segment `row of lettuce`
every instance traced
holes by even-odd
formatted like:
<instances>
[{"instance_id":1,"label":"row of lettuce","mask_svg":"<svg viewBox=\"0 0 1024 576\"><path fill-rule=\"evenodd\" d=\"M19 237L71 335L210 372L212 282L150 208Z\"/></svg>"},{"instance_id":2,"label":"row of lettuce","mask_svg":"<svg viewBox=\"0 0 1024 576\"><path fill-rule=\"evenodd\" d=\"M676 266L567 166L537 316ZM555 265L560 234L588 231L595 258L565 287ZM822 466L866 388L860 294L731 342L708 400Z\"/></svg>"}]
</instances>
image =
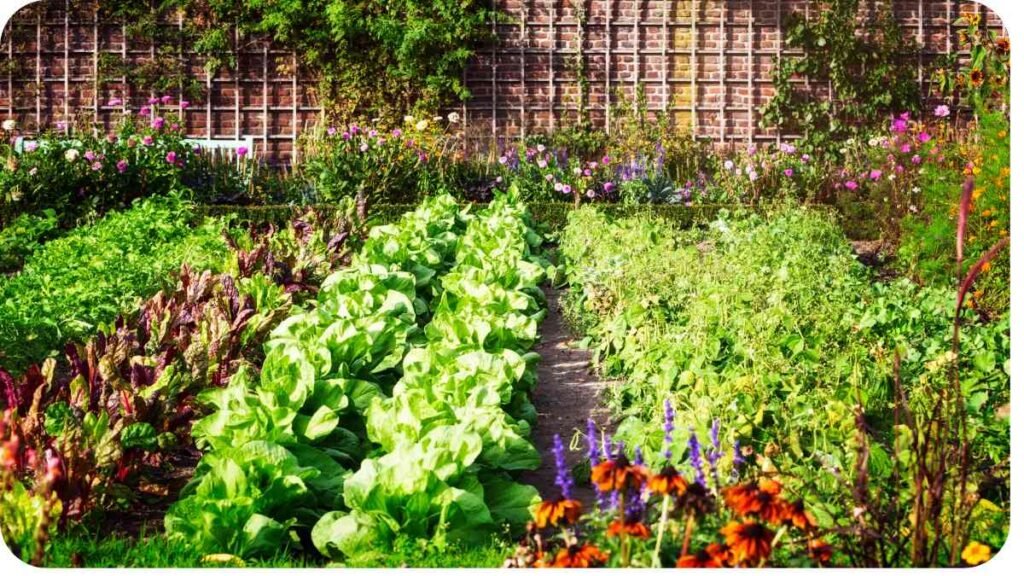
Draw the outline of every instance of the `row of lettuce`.
<instances>
[{"instance_id":1,"label":"row of lettuce","mask_svg":"<svg viewBox=\"0 0 1024 576\"><path fill-rule=\"evenodd\" d=\"M350 558L385 545L398 535L474 542L505 523L523 523L538 495L534 488L514 482L513 473L538 466L540 458L528 439L536 415L529 400L537 357L531 351L546 304L538 285L545 277L547 263L537 256L540 243L521 204L499 197L486 209L471 215L448 196L437 196L393 224L374 228L349 267L324 279L315 308L287 317L270 335L261 370L239 370L225 388L209 390L200 397L210 412L192 429L197 445L205 451L194 478L165 517L169 539L187 541L195 550L248 556L276 552L284 547L315 548L332 559Z\"/></svg>"},{"instance_id":2,"label":"row of lettuce","mask_svg":"<svg viewBox=\"0 0 1024 576\"><path fill-rule=\"evenodd\" d=\"M5 539L25 561L45 552L47 533L111 514L120 515L143 502L155 507L181 487L167 467L188 466L195 460L190 428L202 411L195 398L203 390L225 386L230 376L247 365L260 365L269 331L284 318L305 306L328 273L345 265L354 226L343 210L328 217L309 213L279 228L241 226L226 219L209 219L190 226L197 219L190 206L174 198L144 200L125 212L116 212L42 248L19 274L0 280L3 350L0 372L0 405L5 410L0 425L0 480L6 497L0 505L0 519Z\"/></svg>"},{"instance_id":3,"label":"row of lettuce","mask_svg":"<svg viewBox=\"0 0 1024 576\"><path fill-rule=\"evenodd\" d=\"M952 353L957 289L952 283L918 286L906 280L873 281L871 271L858 263L832 217L814 210L782 206L765 215L723 212L708 228L679 231L663 220L643 217L613 220L588 207L572 213L560 245L569 285L564 303L570 319L585 333L602 370L620 381L608 390L609 405L621 419L616 436L629 447L639 447L649 462L662 448L662 413L666 402L675 407L677 428L695 430L701 446L713 445L708 429L755 451L761 471L786 479L789 488L803 497L815 523L829 532L825 542L836 547L835 563L869 566L865 550L884 550L883 565L923 563L911 554L926 541L939 541L933 562L957 565L959 552L950 548L949 529L958 502L969 504L970 538L993 548L1001 547L1008 527L1009 389L1009 315L990 317L970 309L970 291L959 328L959 354ZM941 513L937 528L919 542L910 543L914 516L927 513L914 505L924 495L918 483L937 461L926 448L942 426L952 426L942 399L949 397L951 369L956 371L967 419L963 436L970 448L963 496L951 491L934 504ZM672 453L692 452L688 434L675 436Z\"/></svg>"}]
</instances>

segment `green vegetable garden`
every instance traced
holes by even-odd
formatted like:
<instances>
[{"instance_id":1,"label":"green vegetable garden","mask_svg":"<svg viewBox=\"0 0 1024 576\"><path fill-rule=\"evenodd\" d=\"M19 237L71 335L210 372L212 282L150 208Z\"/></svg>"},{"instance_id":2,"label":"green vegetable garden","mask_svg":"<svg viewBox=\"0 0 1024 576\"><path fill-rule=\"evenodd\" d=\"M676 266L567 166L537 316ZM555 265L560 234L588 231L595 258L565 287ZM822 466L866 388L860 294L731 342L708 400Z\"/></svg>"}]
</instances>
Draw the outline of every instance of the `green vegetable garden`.
<instances>
[{"instance_id":1,"label":"green vegetable garden","mask_svg":"<svg viewBox=\"0 0 1024 576\"><path fill-rule=\"evenodd\" d=\"M942 567L983 565L1007 544L1010 503L1010 269L1009 40L968 12L957 21L960 58L937 59L920 85L882 22L863 35L857 0L827 0L832 12L798 21L786 39L796 49L848 33L833 50L828 100L796 93L790 77L830 70L815 51L776 59L776 95L761 112L762 123L799 128L802 137L726 148L697 137L635 96L602 131L583 118L474 151L456 103L470 96L462 74L474 54L487 49L494 9L489 2L104 1L101 17L147 24L177 10L202 15L181 28L213 55L222 52L228 21L283 43L320 71L322 118L300 138L294 163L278 167L244 145L214 150L190 137L185 116L195 97L181 83L117 97L118 121L107 127L83 117L26 130L21 119L5 116L0 137L0 533L15 558L48 567Z\"/></svg>"}]
</instances>

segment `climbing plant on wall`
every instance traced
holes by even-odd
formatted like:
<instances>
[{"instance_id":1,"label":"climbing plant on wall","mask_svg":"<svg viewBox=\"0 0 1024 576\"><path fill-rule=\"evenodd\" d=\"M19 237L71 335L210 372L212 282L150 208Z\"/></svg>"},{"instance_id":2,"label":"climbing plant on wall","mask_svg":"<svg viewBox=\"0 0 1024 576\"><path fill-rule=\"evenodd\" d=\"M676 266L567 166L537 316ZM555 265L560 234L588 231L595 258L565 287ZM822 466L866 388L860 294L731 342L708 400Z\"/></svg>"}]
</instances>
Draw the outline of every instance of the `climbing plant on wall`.
<instances>
[{"instance_id":1,"label":"climbing plant on wall","mask_svg":"<svg viewBox=\"0 0 1024 576\"><path fill-rule=\"evenodd\" d=\"M208 71L237 65L233 57L236 30L241 37L262 36L271 38L278 47L296 51L305 67L319 78L321 104L329 111L345 117L357 112L377 117L394 117L412 110L434 111L443 104L468 97L469 93L462 80L464 68L476 50L492 40L492 22L501 16L491 9L487 0L102 0L97 7L102 18L125 22L129 39L145 39L157 45L186 43L205 57ZM154 60L162 74L145 75L146 67L107 59L104 71L108 76L128 76L134 84L157 91L186 71L185 63L171 51L159 50ZM167 26L166 21L174 22L180 17L181 27Z\"/></svg>"},{"instance_id":2,"label":"climbing plant on wall","mask_svg":"<svg viewBox=\"0 0 1024 576\"><path fill-rule=\"evenodd\" d=\"M872 121L889 113L917 110L920 106L920 93L916 81L915 54L920 48L904 38L892 13L891 3L878 0L818 0L815 4L816 18L793 12L785 21L783 31L785 47L799 49L799 54L781 56L776 59L773 74L775 95L761 111L762 126L774 126L789 132L799 131L804 134L804 144L827 153L834 152L850 137L865 129L873 129Z\"/></svg>"}]
</instances>

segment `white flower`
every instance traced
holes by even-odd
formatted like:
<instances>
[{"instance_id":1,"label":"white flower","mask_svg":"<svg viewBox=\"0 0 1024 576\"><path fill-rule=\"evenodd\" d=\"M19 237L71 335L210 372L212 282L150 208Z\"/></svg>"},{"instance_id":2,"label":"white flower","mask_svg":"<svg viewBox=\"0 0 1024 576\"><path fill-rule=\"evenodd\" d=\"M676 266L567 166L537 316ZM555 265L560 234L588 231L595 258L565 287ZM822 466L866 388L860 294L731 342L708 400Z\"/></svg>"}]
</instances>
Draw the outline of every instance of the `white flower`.
<instances>
[{"instance_id":1,"label":"white flower","mask_svg":"<svg viewBox=\"0 0 1024 576\"><path fill-rule=\"evenodd\" d=\"M563 190L563 184L559 182L560 183L556 183L554 186L555 191L560 192Z\"/></svg>"},{"instance_id":2,"label":"white flower","mask_svg":"<svg viewBox=\"0 0 1024 576\"><path fill-rule=\"evenodd\" d=\"M79 157L80 153L77 149L71 148L66 151L64 155L66 161L71 162L76 161Z\"/></svg>"},{"instance_id":3,"label":"white flower","mask_svg":"<svg viewBox=\"0 0 1024 576\"><path fill-rule=\"evenodd\" d=\"M432 119L436 122L440 122L442 119L442 117L440 116L436 116Z\"/></svg>"},{"instance_id":4,"label":"white flower","mask_svg":"<svg viewBox=\"0 0 1024 576\"><path fill-rule=\"evenodd\" d=\"M539 144L537 147L537 151L540 153L544 153L546 151L546 147L543 144Z\"/></svg>"},{"instance_id":5,"label":"white flower","mask_svg":"<svg viewBox=\"0 0 1024 576\"><path fill-rule=\"evenodd\" d=\"M9 118L3 121L2 125L2 129L6 131L12 131L16 128L17 124L14 119Z\"/></svg>"},{"instance_id":6,"label":"white flower","mask_svg":"<svg viewBox=\"0 0 1024 576\"><path fill-rule=\"evenodd\" d=\"M749 178L751 182L755 182L757 180L758 176L757 172L755 171L750 171L749 174Z\"/></svg>"},{"instance_id":7,"label":"white flower","mask_svg":"<svg viewBox=\"0 0 1024 576\"><path fill-rule=\"evenodd\" d=\"M895 180L896 176L895 174L890 173L888 176L888 180L891 181Z\"/></svg>"},{"instance_id":8,"label":"white flower","mask_svg":"<svg viewBox=\"0 0 1024 576\"><path fill-rule=\"evenodd\" d=\"M428 126L429 124L427 120L420 120L420 121L416 123L415 128L417 131L421 131L425 130Z\"/></svg>"},{"instance_id":9,"label":"white flower","mask_svg":"<svg viewBox=\"0 0 1024 576\"><path fill-rule=\"evenodd\" d=\"M732 160L726 160L724 164L725 171L726 170L733 170L734 166L734 164Z\"/></svg>"},{"instance_id":10,"label":"white flower","mask_svg":"<svg viewBox=\"0 0 1024 576\"><path fill-rule=\"evenodd\" d=\"M453 124L459 123L460 119L459 113L455 112L451 112L447 117L449 122Z\"/></svg>"},{"instance_id":11,"label":"white flower","mask_svg":"<svg viewBox=\"0 0 1024 576\"><path fill-rule=\"evenodd\" d=\"M869 146L874 147L878 146L879 142L877 138L871 138L868 142Z\"/></svg>"},{"instance_id":12,"label":"white flower","mask_svg":"<svg viewBox=\"0 0 1024 576\"><path fill-rule=\"evenodd\" d=\"M405 115L403 119L405 123L413 123L415 120L414 116L409 115Z\"/></svg>"}]
</instances>

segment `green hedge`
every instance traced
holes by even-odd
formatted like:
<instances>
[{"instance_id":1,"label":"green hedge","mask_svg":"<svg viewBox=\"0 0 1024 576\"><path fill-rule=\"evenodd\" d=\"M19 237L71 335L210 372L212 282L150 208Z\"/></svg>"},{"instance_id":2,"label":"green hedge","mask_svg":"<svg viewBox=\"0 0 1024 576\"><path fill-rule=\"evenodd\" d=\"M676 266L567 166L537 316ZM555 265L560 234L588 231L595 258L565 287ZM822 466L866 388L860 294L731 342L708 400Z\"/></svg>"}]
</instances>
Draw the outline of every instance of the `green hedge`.
<instances>
[{"instance_id":1,"label":"green hedge","mask_svg":"<svg viewBox=\"0 0 1024 576\"><path fill-rule=\"evenodd\" d=\"M689 206L670 204L627 205L611 203L587 204L618 218L646 215L659 217L678 223L680 229L711 221L722 210L752 209L760 211L771 205L704 204ZM197 207L197 213L202 216L214 216L233 215L242 222L255 224L266 223L280 225L311 210L325 213L343 209L339 205L327 204L307 205L268 205L258 206L210 205ZM859 205L837 207L826 205L815 205L821 209L838 211L838 220L846 235L855 240L876 239L878 231L877 224L872 221L872 212L861 209ZM566 202L534 202L526 204L533 217L544 230L559 231L565 226L568 214L574 209L573 204ZM414 209L416 205L408 204L380 204L369 207L370 219L373 224L394 222L405 213ZM487 205L482 203L473 203L473 211Z\"/></svg>"}]
</instances>

